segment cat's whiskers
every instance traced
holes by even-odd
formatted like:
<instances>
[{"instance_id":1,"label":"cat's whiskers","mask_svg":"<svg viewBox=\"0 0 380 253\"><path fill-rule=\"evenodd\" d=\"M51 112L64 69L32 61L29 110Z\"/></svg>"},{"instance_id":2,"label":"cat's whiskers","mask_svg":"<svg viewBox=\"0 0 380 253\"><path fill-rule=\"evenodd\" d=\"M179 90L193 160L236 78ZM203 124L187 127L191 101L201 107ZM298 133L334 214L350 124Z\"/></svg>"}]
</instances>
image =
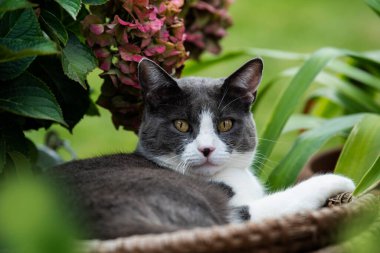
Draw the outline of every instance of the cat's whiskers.
<instances>
[{"instance_id":1,"label":"cat's whiskers","mask_svg":"<svg viewBox=\"0 0 380 253\"><path fill-rule=\"evenodd\" d=\"M252 162L252 166L257 170L261 172L263 171L265 167L271 169L269 170L273 170L279 163L268 158L258 152L256 152ZM261 165L260 167L258 166Z\"/></svg>"},{"instance_id":2,"label":"cat's whiskers","mask_svg":"<svg viewBox=\"0 0 380 253\"><path fill-rule=\"evenodd\" d=\"M181 156L183 158L178 160L180 161L176 164L176 165L174 169L178 172L182 174L185 174L188 167L188 158L182 156L182 155L178 155L174 157L176 157Z\"/></svg>"},{"instance_id":3,"label":"cat's whiskers","mask_svg":"<svg viewBox=\"0 0 380 253\"><path fill-rule=\"evenodd\" d=\"M240 99L245 97L246 95L242 96L236 98L223 107L220 112L223 112L227 107L228 109L228 105L229 106L233 103Z\"/></svg>"},{"instance_id":4,"label":"cat's whiskers","mask_svg":"<svg viewBox=\"0 0 380 253\"><path fill-rule=\"evenodd\" d=\"M186 174L187 168L188 170L189 164L187 163L187 159L186 159L182 161L178 164L178 168L177 166L179 172L183 174Z\"/></svg>"},{"instance_id":5,"label":"cat's whiskers","mask_svg":"<svg viewBox=\"0 0 380 253\"><path fill-rule=\"evenodd\" d=\"M221 101L220 101L218 106L217 109L219 110L220 107L226 95L227 94L230 87L228 86L225 90L222 97Z\"/></svg>"},{"instance_id":6,"label":"cat's whiskers","mask_svg":"<svg viewBox=\"0 0 380 253\"><path fill-rule=\"evenodd\" d=\"M294 142L289 141L285 141L273 140L259 137L253 136L251 137L245 137L247 138L257 140L261 142L262 141L277 143L284 144L290 144Z\"/></svg>"},{"instance_id":7,"label":"cat's whiskers","mask_svg":"<svg viewBox=\"0 0 380 253\"><path fill-rule=\"evenodd\" d=\"M177 162L175 159L179 157L181 155L173 155L175 156L168 157L164 156L160 156L156 157L157 163L161 165L162 166L170 168L175 169Z\"/></svg>"},{"instance_id":8,"label":"cat's whiskers","mask_svg":"<svg viewBox=\"0 0 380 253\"><path fill-rule=\"evenodd\" d=\"M282 143L289 144L293 142L288 141L281 141L268 139L257 137L249 137L252 138L256 138L261 141L261 140L264 141L276 143Z\"/></svg>"},{"instance_id":9,"label":"cat's whiskers","mask_svg":"<svg viewBox=\"0 0 380 253\"><path fill-rule=\"evenodd\" d=\"M175 159L181 156L181 154L177 155L175 155L171 157L165 159L164 162L166 163Z\"/></svg>"},{"instance_id":10,"label":"cat's whiskers","mask_svg":"<svg viewBox=\"0 0 380 253\"><path fill-rule=\"evenodd\" d=\"M255 163L251 163L253 164L250 166L252 166L254 171L256 172L260 172L258 173L261 174L263 173L263 168L258 166L259 165Z\"/></svg>"},{"instance_id":11,"label":"cat's whiskers","mask_svg":"<svg viewBox=\"0 0 380 253\"><path fill-rule=\"evenodd\" d=\"M264 156L265 155L256 154L254 160L254 162L260 162L261 160L262 165L263 164L266 162L273 164L275 166L276 166L280 163L276 161L274 161L272 160ZM260 160L257 160L255 159L256 157L260 159Z\"/></svg>"},{"instance_id":12,"label":"cat's whiskers","mask_svg":"<svg viewBox=\"0 0 380 253\"><path fill-rule=\"evenodd\" d=\"M267 164L262 161L258 160L253 160L252 165L254 168L255 166L255 169L260 170L259 169L260 168L256 166L261 165L261 168L264 168L264 166L270 169L271 170L275 168L276 167ZM260 169L262 172L263 170L264 169Z\"/></svg>"}]
</instances>

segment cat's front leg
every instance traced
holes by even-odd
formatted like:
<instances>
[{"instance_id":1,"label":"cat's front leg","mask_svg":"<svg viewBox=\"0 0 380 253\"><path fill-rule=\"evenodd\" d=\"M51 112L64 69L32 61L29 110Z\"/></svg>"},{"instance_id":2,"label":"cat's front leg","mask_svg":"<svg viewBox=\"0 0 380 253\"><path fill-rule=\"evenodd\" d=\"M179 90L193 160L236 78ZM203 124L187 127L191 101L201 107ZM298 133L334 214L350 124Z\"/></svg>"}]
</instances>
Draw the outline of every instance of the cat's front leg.
<instances>
[{"instance_id":1,"label":"cat's front leg","mask_svg":"<svg viewBox=\"0 0 380 253\"><path fill-rule=\"evenodd\" d=\"M250 219L254 221L259 221L268 218L277 218L285 215L315 210L323 206L328 198L342 192L352 192L355 186L352 180L342 176L331 174L324 175L315 176L293 187L280 192L274 193L250 203L249 206Z\"/></svg>"}]
</instances>

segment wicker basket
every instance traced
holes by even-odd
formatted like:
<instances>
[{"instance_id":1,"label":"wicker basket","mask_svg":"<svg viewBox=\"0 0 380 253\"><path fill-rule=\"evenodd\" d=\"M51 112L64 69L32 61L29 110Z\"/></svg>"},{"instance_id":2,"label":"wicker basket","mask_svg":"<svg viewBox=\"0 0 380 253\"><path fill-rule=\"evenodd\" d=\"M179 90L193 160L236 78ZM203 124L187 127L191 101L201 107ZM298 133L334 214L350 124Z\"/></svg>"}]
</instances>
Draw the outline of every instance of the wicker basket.
<instances>
[{"instance_id":1,"label":"wicker basket","mask_svg":"<svg viewBox=\"0 0 380 253\"><path fill-rule=\"evenodd\" d=\"M194 229L156 235L135 236L104 241L96 240L87 241L80 244L80 252L91 253L196 253L237 252L241 253L248 252L310 252L331 253L346 252L355 242L355 237L339 240L338 231L346 226L355 226L355 235L370 232L370 236L376 236L380 238L380 220L378 219L380 210L380 193L374 191L347 204L340 205L351 200L346 194L341 194L328 202L328 206L317 211L289 216L279 219L268 220L261 223L248 222L243 224L236 224Z\"/></svg>"}]
</instances>

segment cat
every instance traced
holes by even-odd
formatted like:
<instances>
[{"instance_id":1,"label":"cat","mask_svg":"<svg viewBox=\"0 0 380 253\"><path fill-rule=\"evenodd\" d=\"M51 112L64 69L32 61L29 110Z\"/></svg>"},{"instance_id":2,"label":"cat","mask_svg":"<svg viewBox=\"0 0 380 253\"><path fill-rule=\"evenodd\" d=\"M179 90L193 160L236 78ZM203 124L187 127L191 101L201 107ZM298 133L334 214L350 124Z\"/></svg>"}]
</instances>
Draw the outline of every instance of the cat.
<instances>
[{"instance_id":1,"label":"cat","mask_svg":"<svg viewBox=\"0 0 380 253\"><path fill-rule=\"evenodd\" d=\"M81 224L88 232L87 237L106 239L139 234L169 232L183 229L247 221L261 221L267 218L276 218L289 214L314 210L321 207L329 197L342 192L353 191L354 183L346 177L330 174L315 176L291 188L279 192L267 194L264 187L250 169L255 153L258 141L255 125L250 109L256 98L258 87L262 76L263 64L261 59L256 58L249 61L228 77L218 79L194 77L174 79L153 61L146 59L141 60L138 66L138 77L144 100L144 109L137 149L134 154L119 154L75 161L62 165L54 170L55 176L64 182L70 204L82 210L80 220Z\"/></svg>"}]
</instances>

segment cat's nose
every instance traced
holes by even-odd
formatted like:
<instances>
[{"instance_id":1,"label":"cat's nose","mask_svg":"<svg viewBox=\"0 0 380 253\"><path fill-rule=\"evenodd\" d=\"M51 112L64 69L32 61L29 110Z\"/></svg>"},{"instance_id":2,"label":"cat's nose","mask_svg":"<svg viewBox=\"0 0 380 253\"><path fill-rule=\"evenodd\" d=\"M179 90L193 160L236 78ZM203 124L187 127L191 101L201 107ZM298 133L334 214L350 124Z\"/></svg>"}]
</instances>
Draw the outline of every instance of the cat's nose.
<instances>
[{"instance_id":1,"label":"cat's nose","mask_svg":"<svg viewBox=\"0 0 380 253\"><path fill-rule=\"evenodd\" d=\"M215 149L215 147L202 147L197 149L206 157L208 157Z\"/></svg>"}]
</instances>

